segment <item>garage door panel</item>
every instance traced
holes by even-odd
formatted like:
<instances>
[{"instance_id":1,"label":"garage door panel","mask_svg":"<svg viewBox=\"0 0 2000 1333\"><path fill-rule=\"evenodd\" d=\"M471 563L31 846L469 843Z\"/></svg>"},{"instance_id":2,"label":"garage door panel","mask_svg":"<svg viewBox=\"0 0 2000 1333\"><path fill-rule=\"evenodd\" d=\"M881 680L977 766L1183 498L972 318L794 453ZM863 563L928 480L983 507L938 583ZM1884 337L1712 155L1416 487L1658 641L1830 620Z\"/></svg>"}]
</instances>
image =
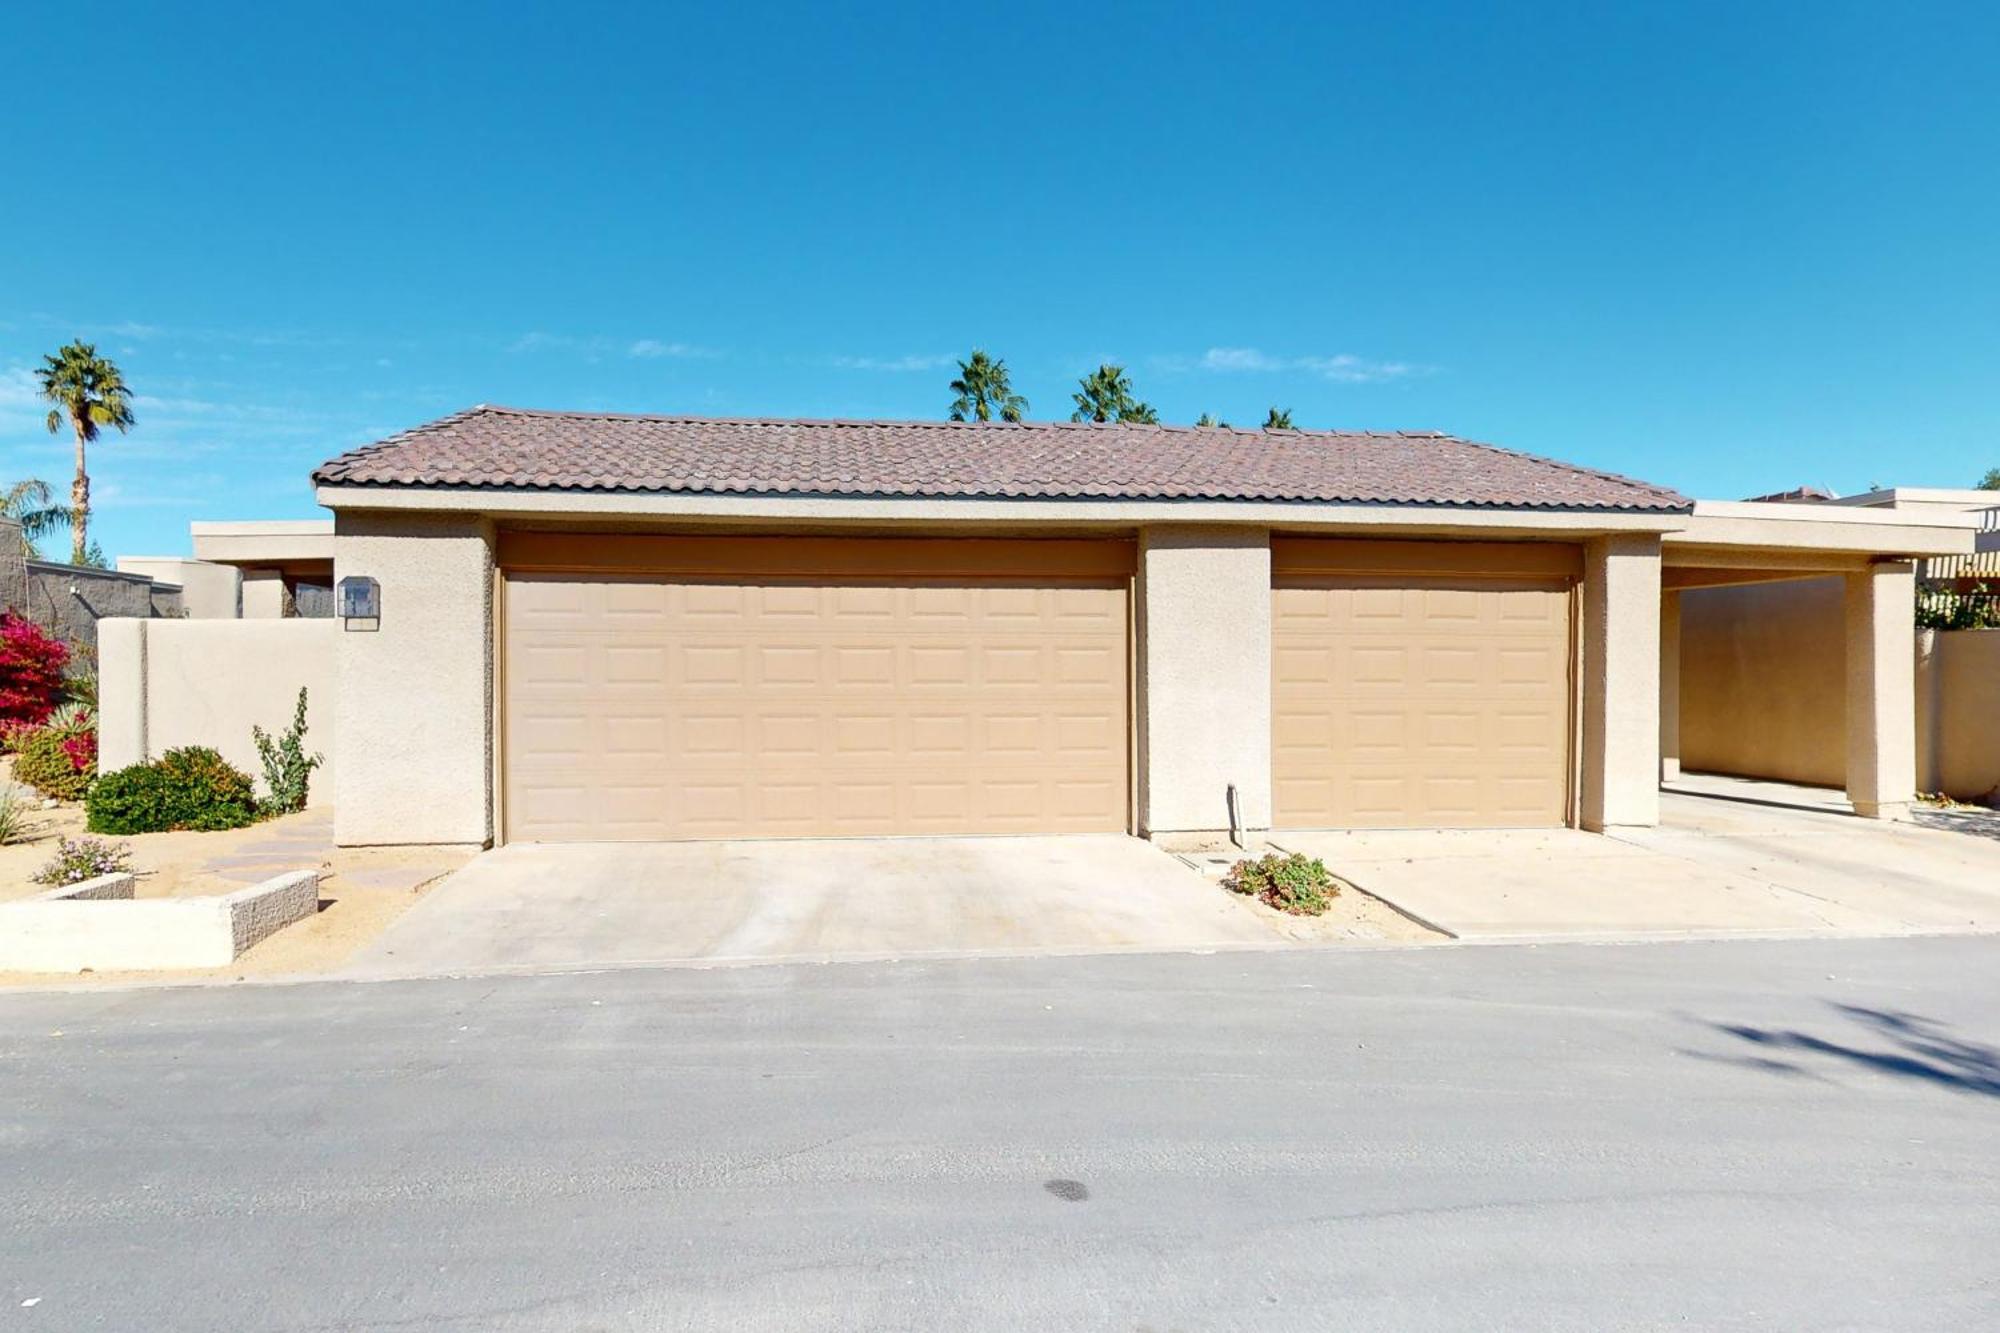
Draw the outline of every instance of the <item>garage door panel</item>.
<instances>
[{"instance_id":1,"label":"garage door panel","mask_svg":"<svg viewBox=\"0 0 2000 1333\"><path fill-rule=\"evenodd\" d=\"M1481 660L1488 656L1478 645L1448 645L1428 644L1419 649L1416 655L1419 674L1418 684L1427 691L1461 693L1478 690L1491 679L1490 666Z\"/></svg>"},{"instance_id":2,"label":"garage door panel","mask_svg":"<svg viewBox=\"0 0 2000 1333\"><path fill-rule=\"evenodd\" d=\"M511 838L831 836L1124 830L1128 817L1126 593L1121 581L1098 585L910 578L831 582L708 577L695 580L510 573L506 590L505 812Z\"/></svg>"},{"instance_id":3,"label":"garage door panel","mask_svg":"<svg viewBox=\"0 0 2000 1333\"><path fill-rule=\"evenodd\" d=\"M1492 580L1465 576L1403 577L1397 587L1382 576L1280 572L1273 594L1273 769L1275 821L1289 827L1487 827L1560 825L1566 816L1570 715L1569 593L1562 580Z\"/></svg>"},{"instance_id":4,"label":"garage door panel","mask_svg":"<svg viewBox=\"0 0 2000 1333\"><path fill-rule=\"evenodd\" d=\"M736 724L729 744L716 747L714 751L726 761L734 763L746 748L742 735L746 730L755 736L755 752L769 758L788 760L805 760L819 756L824 729L818 712L777 712L761 711L747 716L728 714Z\"/></svg>"}]
</instances>

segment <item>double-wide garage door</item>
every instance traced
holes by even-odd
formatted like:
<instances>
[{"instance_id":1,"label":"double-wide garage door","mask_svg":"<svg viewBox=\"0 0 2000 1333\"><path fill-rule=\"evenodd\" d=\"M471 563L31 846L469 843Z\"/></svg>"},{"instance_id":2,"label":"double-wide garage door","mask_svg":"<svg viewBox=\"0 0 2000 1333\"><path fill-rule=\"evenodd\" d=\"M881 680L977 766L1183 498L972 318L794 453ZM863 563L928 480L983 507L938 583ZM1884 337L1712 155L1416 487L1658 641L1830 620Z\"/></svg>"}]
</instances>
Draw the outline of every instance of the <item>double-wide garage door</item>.
<instances>
[{"instance_id":1,"label":"double-wide garage door","mask_svg":"<svg viewBox=\"0 0 2000 1333\"><path fill-rule=\"evenodd\" d=\"M1572 727L1571 591L1580 558L1576 548L1556 545L1341 541L1278 539L1273 545L1273 806L1279 828L1452 828L1560 826L1567 821Z\"/></svg>"},{"instance_id":2,"label":"double-wide garage door","mask_svg":"<svg viewBox=\"0 0 2000 1333\"><path fill-rule=\"evenodd\" d=\"M518 533L503 537L504 821L511 840L640 839L1117 831L1129 827L1128 595L1133 550L1128 542L611 537Z\"/></svg>"}]
</instances>

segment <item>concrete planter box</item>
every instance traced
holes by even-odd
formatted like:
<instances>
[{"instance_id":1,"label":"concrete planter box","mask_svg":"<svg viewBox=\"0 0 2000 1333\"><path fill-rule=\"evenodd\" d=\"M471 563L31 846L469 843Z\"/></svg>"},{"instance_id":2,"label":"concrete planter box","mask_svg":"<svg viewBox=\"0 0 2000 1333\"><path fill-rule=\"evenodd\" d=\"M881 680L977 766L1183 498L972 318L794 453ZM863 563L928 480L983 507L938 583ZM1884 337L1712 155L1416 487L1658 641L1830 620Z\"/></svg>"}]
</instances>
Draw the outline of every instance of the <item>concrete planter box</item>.
<instances>
[{"instance_id":1,"label":"concrete planter box","mask_svg":"<svg viewBox=\"0 0 2000 1333\"><path fill-rule=\"evenodd\" d=\"M0 907L0 970L55 972L191 969L225 966L264 937L317 911L317 871L298 871L222 896L135 900L132 874L108 875Z\"/></svg>"}]
</instances>

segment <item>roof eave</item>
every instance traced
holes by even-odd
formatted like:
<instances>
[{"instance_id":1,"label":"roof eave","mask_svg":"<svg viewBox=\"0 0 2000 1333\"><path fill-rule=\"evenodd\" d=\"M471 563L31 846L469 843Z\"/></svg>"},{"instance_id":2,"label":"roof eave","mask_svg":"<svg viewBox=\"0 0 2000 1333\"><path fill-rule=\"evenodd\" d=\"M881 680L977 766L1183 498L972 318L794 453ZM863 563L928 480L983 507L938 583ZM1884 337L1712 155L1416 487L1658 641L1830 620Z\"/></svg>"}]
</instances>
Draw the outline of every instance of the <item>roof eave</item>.
<instances>
[{"instance_id":1,"label":"roof eave","mask_svg":"<svg viewBox=\"0 0 2000 1333\"><path fill-rule=\"evenodd\" d=\"M937 523L1049 524L1124 527L1154 523L1235 524L1293 529L1346 528L1369 530L1504 532L1557 537L1610 533L1677 532L1687 521L1687 509L1243 500L995 497L932 497L557 490L522 488L322 484L316 489L317 502L335 511L451 512L525 518L621 519L694 522Z\"/></svg>"}]
</instances>

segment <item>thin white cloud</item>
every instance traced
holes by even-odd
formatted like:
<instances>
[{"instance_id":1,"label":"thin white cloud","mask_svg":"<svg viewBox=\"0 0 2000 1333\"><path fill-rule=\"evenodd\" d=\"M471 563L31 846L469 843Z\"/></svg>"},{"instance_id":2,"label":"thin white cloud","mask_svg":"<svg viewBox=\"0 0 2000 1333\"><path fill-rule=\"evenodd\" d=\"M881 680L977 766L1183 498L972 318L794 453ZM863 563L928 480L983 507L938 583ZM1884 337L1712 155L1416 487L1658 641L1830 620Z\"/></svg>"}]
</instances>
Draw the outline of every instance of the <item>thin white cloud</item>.
<instances>
[{"instance_id":1,"label":"thin white cloud","mask_svg":"<svg viewBox=\"0 0 2000 1333\"><path fill-rule=\"evenodd\" d=\"M955 365L957 358L947 355L908 354L899 357L883 358L864 356L836 356L831 359L834 366L843 369L899 373L932 371Z\"/></svg>"},{"instance_id":2,"label":"thin white cloud","mask_svg":"<svg viewBox=\"0 0 2000 1333\"><path fill-rule=\"evenodd\" d=\"M16 409L34 407L45 411L48 404L40 397L39 383L33 371L25 367L16 366L0 371L0 410L9 411Z\"/></svg>"},{"instance_id":3,"label":"thin white cloud","mask_svg":"<svg viewBox=\"0 0 2000 1333\"><path fill-rule=\"evenodd\" d=\"M683 342L670 342L652 338L641 338L631 343L627 350L627 356L643 359L663 359L706 358L716 355L711 350Z\"/></svg>"},{"instance_id":4,"label":"thin white cloud","mask_svg":"<svg viewBox=\"0 0 2000 1333\"><path fill-rule=\"evenodd\" d=\"M127 319L108 323L59 319L51 316L36 315L37 323L71 331L69 335L87 342L101 342L107 338L119 338L137 342L157 341L162 343L235 344L264 348L334 346L340 340L327 336L286 329L231 329L195 326L162 325Z\"/></svg>"},{"instance_id":5,"label":"thin white cloud","mask_svg":"<svg viewBox=\"0 0 2000 1333\"><path fill-rule=\"evenodd\" d=\"M636 359L685 359L710 358L720 355L712 349L685 342L648 338L627 341L600 335L582 336L535 330L520 335L506 349L511 355L549 350L574 352L593 359L619 354Z\"/></svg>"},{"instance_id":6,"label":"thin white cloud","mask_svg":"<svg viewBox=\"0 0 2000 1333\"><path fill-rule=\"evenodd\" d=\"M1343 353L1329 356L1278 356L1253 347L1212 347L1193 363L1193 368L1216 373L1306 373L1334 382L1360 384L1399 380L1425 373L1429 368L1406 362L1374 360Z\"/></svg>"},{"instance_id":7,"label":"thin white cloud","mask_svg":"<svg viewBox=\"0 0 2000 1333\"><path fill-rule=\"evenodd\" d=\"M92 506L97 510L198 509L232 487L228 478L214 474L179 477L185 489L172 492L147 487L138 489L119 483L94 484L92 492ZM99 471L103 465L101 459L93 471Z\"/></svg>"},{"instance_id":8,"label":"thin white cloud","mask_svg":"<svg viewBox=\"0 0 2000 1333\"><path fill-rule=\"evenodd\" d=\"M511 353L523 353L547 348L571 346L575 343L574 339L539 331L530 331L517 338L506 350Z\"/></svg>"}]
</instances>

